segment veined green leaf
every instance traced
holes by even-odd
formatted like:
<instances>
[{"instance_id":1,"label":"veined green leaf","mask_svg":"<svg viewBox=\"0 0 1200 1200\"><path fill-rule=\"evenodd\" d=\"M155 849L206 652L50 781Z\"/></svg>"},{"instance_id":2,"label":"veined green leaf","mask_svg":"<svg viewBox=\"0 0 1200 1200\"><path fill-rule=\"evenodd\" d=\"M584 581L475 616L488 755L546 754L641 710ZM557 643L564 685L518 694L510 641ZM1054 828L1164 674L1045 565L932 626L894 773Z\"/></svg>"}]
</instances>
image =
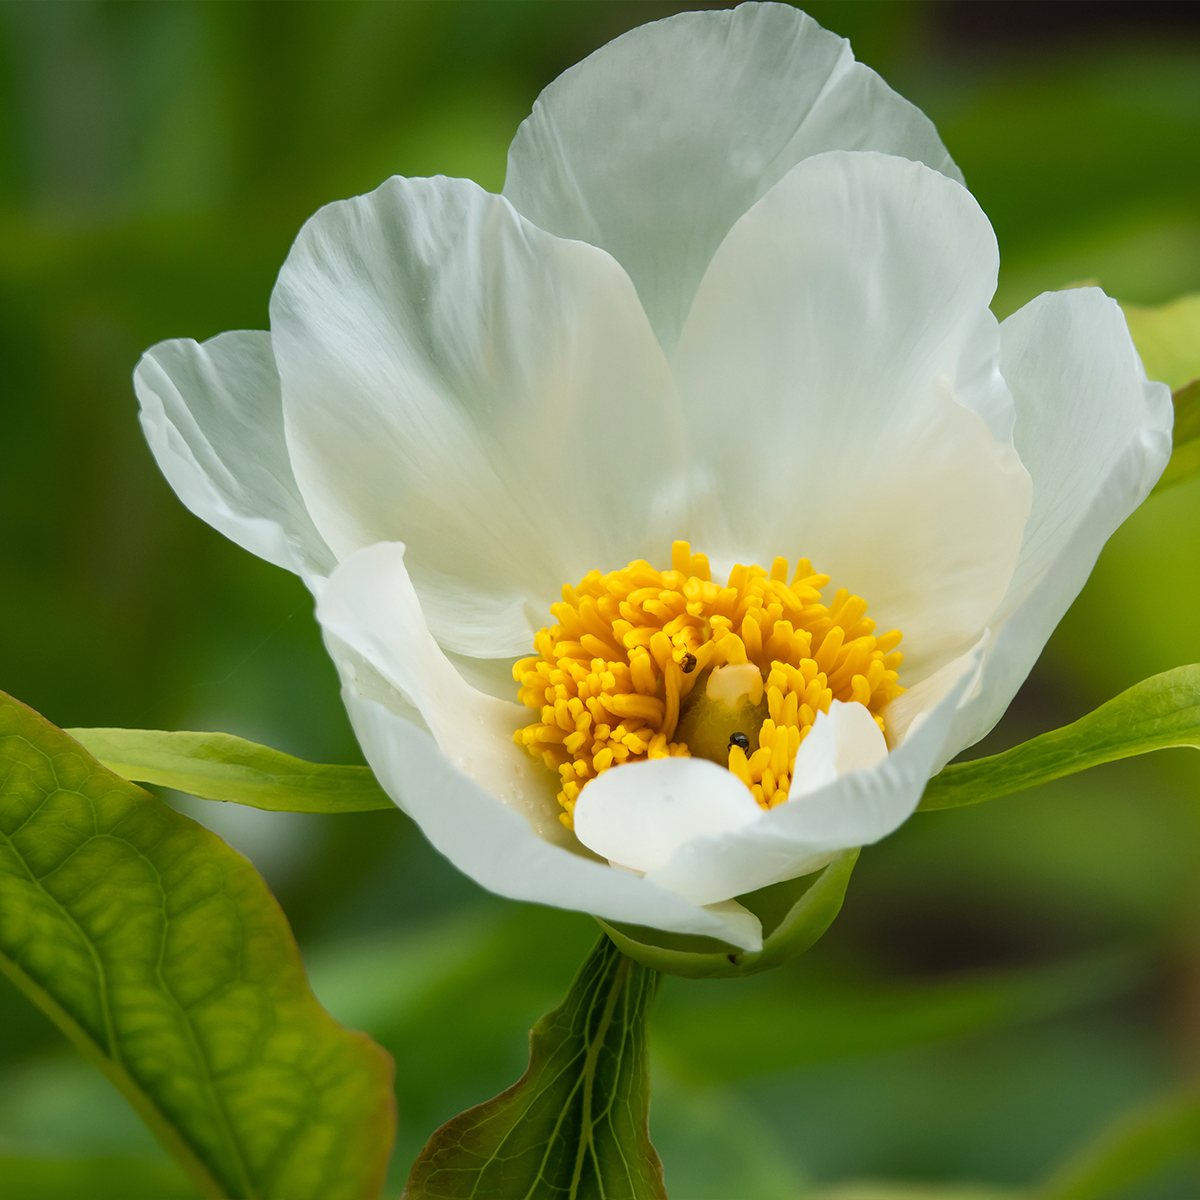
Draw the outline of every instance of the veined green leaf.
<instances>
[{"instance_id":1,"label":"veined green leaf","mask_svg":"<svg viewBox=\"0 0 1200 1200\"><path fill-rule=\"evenodd\" d=\"M394 1128L390 1059L365 1036L342 1029L315 1001L284 914L250 864L210 832L104 768L67 735L22 704L0 692L0 967L108 1076L207 1197L359 1200L379 1194Z\"/></svg>"},{"instance_id":2,"label":"veined green leaf","mask_svg":"<svg viewBox=\"0 0 1200 1200\"><path fill-rule=\"evenodd\" d=\"M97 728L65 730L108 769L128 780L164 786L207 800L229 801L268 810L313 813L343 813L395 807L368 767L314 764L226 733L177 732Z\"/></svg>"},{"instance_id":3,"label":"veined green leaf","mask_svg":"<svg viewBox=\"0 0 1200 1200\"><path fill-rule=\"evenodd\" d=\"M1170 1167L1200 1158L1200 1092L1192 1090L1123 1116L1102 1131L1098 1137L1075 1154L1048 1179L1030 1193L1042 1200L1101 1200L1116 1193L1123 1193L1130 1184L1145 1180Z\"/></svg>"},{"instance_id":4,"label":"veined green leaf","mask_svg":"<svg viewBox=\"0 0 1200 1200\"><path fill-rule=\"evenodd\" d=\"M1183 746L1200 747L1200 664L1178 667L1137 684L1070 725L1039 736L1000 754L949 766L929 782L917 810L929 811L973 804L1026 789L1107 762L1168 747Z\"/></svg>"},{"instance_id":5,"label":"veined green leaf","mask_svg":"<svg viewBox=\"0 0 1200 1200\"><path fill-rule=\"evenodd\" d=\"M530 1066L520 1081L498 1096L456 1117L436 1131L412 1168L405 1195L412 1200L543 1200L582 1200L593 1197L608 1200L648 1200L665 1196L661 1167L648 1135L649 1082L646 1055L646 1014L657 987L658 975L621 954L609 939L603 936L575 979L562 1006L541 1019L530 1034Z\"/></svg>"},{"instance_id":6,"label":"veined green leaf","mask_svg":"<svg viewBox=\"0 0 1200 1200\"><path fill-rule=\"evenodd\" d=\"M769 886L736 899L760 918L765 941L761 951L749 952L713 939L597 920L622 951L635 960L660 972L692 978L726 978L752 974L774 968L809 949L825 932L839 913L859 849L845 851L821 871Z\"/></svg>"}]
</instances>

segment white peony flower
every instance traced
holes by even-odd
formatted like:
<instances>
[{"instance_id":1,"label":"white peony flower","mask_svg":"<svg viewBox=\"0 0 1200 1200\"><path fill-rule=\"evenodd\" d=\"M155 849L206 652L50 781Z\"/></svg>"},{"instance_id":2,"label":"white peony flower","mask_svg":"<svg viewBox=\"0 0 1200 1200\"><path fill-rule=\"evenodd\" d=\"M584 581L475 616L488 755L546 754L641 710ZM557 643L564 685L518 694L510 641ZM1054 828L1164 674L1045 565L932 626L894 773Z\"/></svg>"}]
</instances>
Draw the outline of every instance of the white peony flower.
<instances>
[{"instance_id":1,"label":"white peony flower","mask_svg":"<svg viewBox=\"0 0 1200 1200\"><path fill-rule=\"evenodd\" d=\"M746 4L732 11L688 13L625 34L552 83L516 134L502 197L460 179L391 179L371 194L322 208L300 232L271 297L271 330L161 343L144 355L135 377L145 431L160 467L187 506L239 544L306 579L364 752L385 788L460 869L498 893L757 949L761 926L733 897L814 870L843 849L878 841L910 816L929 777L997 722L1113 531L1147 494L1170 456L1172 412L1167 388L1147 381L1117 305L1095 288L1045 294L999 325L989 311L999 266L995 235L928 120L808 17L782 4ZM875 639L871 617L904 634Z\"/></svg>"}]
</instances>

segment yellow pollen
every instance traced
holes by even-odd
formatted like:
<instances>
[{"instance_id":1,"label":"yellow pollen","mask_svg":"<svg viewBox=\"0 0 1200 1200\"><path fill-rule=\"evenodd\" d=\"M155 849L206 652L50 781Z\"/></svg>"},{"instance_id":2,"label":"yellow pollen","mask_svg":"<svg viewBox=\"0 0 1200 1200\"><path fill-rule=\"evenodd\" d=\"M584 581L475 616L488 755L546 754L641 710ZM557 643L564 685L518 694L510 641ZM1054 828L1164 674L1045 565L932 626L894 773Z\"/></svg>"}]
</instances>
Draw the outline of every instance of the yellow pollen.
<instances>
[{"instance_id":1,"label":"yellow pollen","mask_svg":"<svg viewBox=\"0 0 1200 1200\"><path fill-rule=\"evenodd\" d=\"M516 662L513 670L521 701L540 717L513 737L560 777L561 820L569 827L581 788L604 771L627 762L697 753L721 762L747 786L763 809L786 801L796 753L820 711L828 712L832 699L865 704L882 730L881 708L904 690L898 683L900 631L874 636L875 623L866 617L867 601L840 588L827 608L819 598L830 577L815 573L809 560L802 558L788 584L789 561L776 557L769 572L758 565L734 567L724 588L712 581L707 558L679 540L672 547L672 570L660 571L641 559L605 575L593 569L576 587L563 586L562 601L550 609L558 624L542 629L533 640L537 655Z\"/></svg>"}]
</instances>

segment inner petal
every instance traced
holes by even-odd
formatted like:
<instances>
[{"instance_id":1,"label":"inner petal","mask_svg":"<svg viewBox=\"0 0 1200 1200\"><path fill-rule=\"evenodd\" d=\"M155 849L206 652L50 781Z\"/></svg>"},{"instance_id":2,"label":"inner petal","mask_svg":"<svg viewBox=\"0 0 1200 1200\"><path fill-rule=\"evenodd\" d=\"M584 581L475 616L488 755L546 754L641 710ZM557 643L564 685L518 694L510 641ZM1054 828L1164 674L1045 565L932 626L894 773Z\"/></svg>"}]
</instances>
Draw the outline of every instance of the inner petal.
<instances>
[{"instance_id":1,"label":"inner petal","mask_svg":"<svg viewBox=\"0 0 1200 1200\"><path fill-rule=\"evenodd\" d=\"M758 565L735 565L724 587L713 581L707 558L679 540L672 545L672 569L661 572L642 559L605 575L594 569L575 587L563 586L563 599L550 610L559 623L541 630L535 638L536 655L519 661L512 669L521 701L541 718L514 734L516 742L560 776L561 821L569 827L582 788L615 765L670 756L708 758L736 774L763 810L787 800L797 753L820 713L829 713L833 701L862 705L883 731L882 708L904 690L898 682L900 631L877 636L864 599L839 588L828 607L820 597L830 580L801 558L788 583L790 563L777 557L769 571Z\"/></svg>"}]
</instances>

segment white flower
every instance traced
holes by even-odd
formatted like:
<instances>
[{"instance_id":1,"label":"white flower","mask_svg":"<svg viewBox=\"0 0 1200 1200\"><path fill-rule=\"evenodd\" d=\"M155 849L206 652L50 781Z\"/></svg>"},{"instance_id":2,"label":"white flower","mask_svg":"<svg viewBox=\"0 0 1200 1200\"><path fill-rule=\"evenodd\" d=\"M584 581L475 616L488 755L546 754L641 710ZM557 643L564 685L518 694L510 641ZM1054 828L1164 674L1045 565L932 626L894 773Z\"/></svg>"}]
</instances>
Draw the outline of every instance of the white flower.
<instances>
[{"instance_id":1,"label":"white flower","mask_svg":"<svg viewBox=\"0 0 1200 1200\"><path fill-rule=\"evenodd\" d=\"M877 841L909 817L930 775L997 722L1113 531L1147 494L1170 456L1171 402L1165 386L1147 382L1118 307L1095 288L1044 294L999 326L989 311L999 260L993 232L928 120L852 57L848 44L786 5L746 4L733 11L689 13L631 31L567 72L544 92L513 142L503 197L463 180L393 178L369 195L322 208L300 232L271 298L271 330L160 343L135 373L145 431L161 468L186 505L229 537L308 582L363 750L382 783L447 858L486 887L509 896L758 948L759 922L730 898L816 868L839 850ZM862 703L834 703L799 749L789 801L764 812L735 773L696 757L613 765L583 791L575 822L592 855L559 820L559 777L512 740L536 716L517 702L511 660L528 654L564 584L644 558L659 568L677 538L710 555L718 581L735 565L808 558L904 634L903 694L886 707L890 750Z\"/></svg>"}]
</instances>

